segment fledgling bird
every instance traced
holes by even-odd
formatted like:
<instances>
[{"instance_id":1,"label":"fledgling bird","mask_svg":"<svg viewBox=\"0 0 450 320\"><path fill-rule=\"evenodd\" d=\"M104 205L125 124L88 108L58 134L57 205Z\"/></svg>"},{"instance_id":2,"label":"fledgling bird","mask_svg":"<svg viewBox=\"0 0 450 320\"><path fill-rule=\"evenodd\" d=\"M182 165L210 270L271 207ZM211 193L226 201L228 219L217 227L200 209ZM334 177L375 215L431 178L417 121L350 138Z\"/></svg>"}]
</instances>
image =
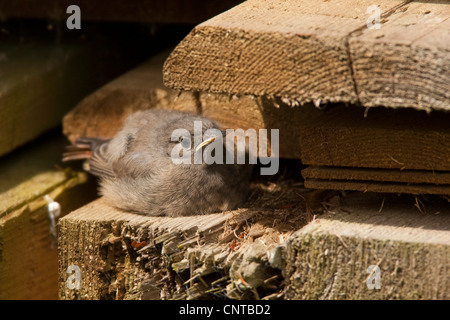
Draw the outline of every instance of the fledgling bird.
<instances>
[{"instance_id":1,"label":"fledgling bird","mask_svg":"<svg viewBox=\"0 0 450 320\"><path fill-rule=\"evenodd\" d=\"M243 164L224 164L213 163L189 164L177 164L172 161L172 153L177 143L190 152L190 156L193 160L195 152L202 152L216 137L210 137L195 145L194 132L194 121L201 121L202 134L209 129L220 129L212 120L200 116L174 110L146 110L137 112L128 117L122 129L112 139L106 140L95 138L81 138L68 148L68 152L63 155L63 161L89 159L89 172L100 178L100 192L110 205L125 210L152 216L167 216L171 217L206 214L235 209L244 203L248 196L251 166ZM187 129L189 133L172 142L172 133L177 129Z\"/></svg>"}]
</instances>

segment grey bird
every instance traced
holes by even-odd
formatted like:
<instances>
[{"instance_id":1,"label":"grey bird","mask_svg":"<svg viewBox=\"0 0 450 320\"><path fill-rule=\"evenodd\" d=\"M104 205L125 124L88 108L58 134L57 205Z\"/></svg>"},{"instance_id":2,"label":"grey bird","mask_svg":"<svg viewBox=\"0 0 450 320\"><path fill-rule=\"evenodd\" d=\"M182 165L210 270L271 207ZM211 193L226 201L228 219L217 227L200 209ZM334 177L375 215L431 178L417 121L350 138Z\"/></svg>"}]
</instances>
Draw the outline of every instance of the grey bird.
<instances>
[{"instance_id":1,"label":"grey bird","mask_svg":"<svg viewBox=\"0 0 450 320\"><path fill-rule=\"evenodd\" d=\"M173 159L174 149L187 154L186 160L194 160L195 152L204 152L216 140L225 144L225 139L219 139L219 134L204 137L199 141L194 136L194 121L201 121L201 129L203 134L209 129L216 129L222 136L219 126L211 120L200 116L173 110L150 110L136 112L128 117L122 129L111 139L107 140L86 137L78 139L63 156L63 161L88 159L89 171L100 179L100 193L110 205L124 210L152 216L167 216L171 217L208 214L237 208L246 201L249 189L249 181L252 166L244 164L194 163L174 163ZM173 140L173 132L179 128L185 133Z\"/></svg>"}]
</instances>

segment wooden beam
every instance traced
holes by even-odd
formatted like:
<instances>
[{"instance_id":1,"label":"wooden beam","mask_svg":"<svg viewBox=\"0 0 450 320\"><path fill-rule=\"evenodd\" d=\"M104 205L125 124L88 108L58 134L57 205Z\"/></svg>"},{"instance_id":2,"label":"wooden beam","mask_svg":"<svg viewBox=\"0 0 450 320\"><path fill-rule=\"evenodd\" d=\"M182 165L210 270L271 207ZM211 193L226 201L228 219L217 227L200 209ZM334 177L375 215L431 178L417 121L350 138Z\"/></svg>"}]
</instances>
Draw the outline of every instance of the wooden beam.
<instances>
[{"instance_id":1,"label":"wooden beam","mask_svg":"<svg viewBox=\"0 0 450 320\"><path fill-rule=\"evenodd\" d=\"M278 96L293 104L313 101L318 105L324 102L336 102L357 103L363 106L410 107L423 110L449 110L450 75L448 19L450 7L444 2L378 1L377 5L381 14L381 28L377 30L367 29L368 9L374 2L369 0L321 1L274 1L250 0L197 26L175 49L167 60L164 69L164 82L167 86L178 89L233 94L245 94Z\"/></svg>"},{"instance_id":2,"label":"wooden beam","mask_svg":"<svg viewBox=\"0 0 450 320\"><path fill-rule=\"evenodd\" d=\"M59 294L61 299L190 299L222 297L253 297L256 290L265 295L278 290L279 279L264 284L264 280L276 276L277 270L254 268L256 261L264 265L267 261L266 251L278 244L290 234L305 224L320 207L321 192L306 190L299 186L291 187L286 183L268 184L263 183L253 186L253 196L243 207L232 211L207 215L171 218L163 217L151 217L129 213L112 208L101 199L95 201L62 218L59 223ZM75 267L79 268L80 282L79 287L74 287ZM241 278L249 287L236 289L239 283L243 284ZM303 198L299 199L298 194L302 194Z\"/></svg>"},{"instance_id":3,"label":"wooden beam","mask_svg":"<svg viewBox=\"0 0 450 320\"><path fill-rule=\"evenodd\" d=\"M59 293L61 299L128 299L146 294L153 299L159 299L165 287L170 286L170 265L168 270L164 270L162 264L167 263L161 255L161 245L170 254L178 253L177 243L184 239L212 231L215 236L213 241L217 241L217 234L214 229L219 228L230 215L213 215L177 218L154 218L120 211L112 208L105 203L101 199L78 210L60 220L59 227L60 236L59 246L60 268L60 282ZM76 266L80 269L81 281L79 288L74 288L67 284L70 276L67 272L69 266ZM148 276L156 286L144 293L141 287L144 280L148 280ZM135 259L140 255L142 248L146 254L145 260ZM156 275L145 274L150 270L154 271ZM144 267L149 262L149 270ZM181 261L180 256L174 263ZM163 280L166 275L167 279Z\"/></svg>"},{"instance_id":4,"label":"wooden beam","mask_svg":"<svg viewBox=\"0 0 450 320\"><path fill-rule=\"evenodd\" d=\"M0 83L0 156L20 146L61 123L62 116L69 110L88 92L100 84L99 78L93 70L97 70L95 63L96 59L88 45L66 44L59 45L45 41L34 44L13 44L4 41L0 46L0 68L1 72Z\"/></svg>"},{"instance_id":5,"label":"wooden beam","mask_svg":"<svg viewBox=\"0 0 450 320\"><path fill-rule=\"evenodd\" d=\"M66 12L69 5L78 5L80 8L82 21L110 21L129 22L152 23L165 23L194 24L199 23L232 7L243 1L241 0L235 0L219 1L215 0L206 2L199 0L173 0L163 1L141 0L138 4L119 0L101 1L77 0L79 1L59 0L48 0L37 2L22 0L17 0L12 2L4 2L0 3L0 18L5 19L22 18L65 20L70 16Z\"/></svg>"},{"instance_id":6,"label":"wooden beam","mask_svg":"<svg viewBox=\"0 0 450 320\"><path fill-rule=\"evenodd\" d=\"M447 200L439 201L431 200L418 207L417 199L411 196L398 196L369 193L363 194L358 192L349 195L327 215L321 217L297 232L290 237L281 251L284 264L280 264L286 285L283 298L290 299L412 299L449 299L448 282L448 269L450 254L450 219ZM380 287L375 287L378 275ZM378 271L368 268L379 268Z\"/></svg>"},{"instance_id":7,"label":"wooden beam","mask_svg":"<svg viewBox=\"0 0 450 320\"><path fill-rule=\"evenodd\" d=\"M299 129L301 157L303 163L310 166L302 171L306 187L322 189L357 190L364 191L427 194L450 194L450 181L448 161L443 159L450 159L450 132L447 124L450 120L450 114L436 111L428 114L423 111L404 109L395 110L382 108L371 109L367 112L358 107L338 105L322 111L310 106L306 105L301 107L302 111Z\"/></svg>"},{"instance_id":8,"label":"wooden beam","mask_svg":"<svg viewBox=\"0 0 450 320\"><path fill-rule=\"evenodd\" d=\"M390 182L378 182L369 180L353 181L345 179L341 180L334 180L328 177L326 180L306 178L305 176L305 187L316 189L337 190L354 190L366 192L395 193L427 194L450 195L450 188L449 184L443 185L415 184Z\"/></svg>"},{"instance_id":9,"label":"wooden beam","mask_svg":"<svg viewBox=\"0 0 450 320\"><path fill-rule=\"evenodd\" d=\"M52 235L47 209L48 202L43 197L47 194L61 205L61 217L95 198L95 186L85 173L68 170L56 169L55 165L60 164L60 153L67 141L60 135L55 137L45 137L22 149L2 158L0 162L0 299L57 299L58 264L57 255L56 234Z\"/></svg>"},{"instance_id":10,"label":"wooden beam","mask_svg":"<svg viewBox=\"0 0 450 320\"><path fill-rule=\"evenodd\" d=\"M360 108L353 106L346 107L342 105L337 105L323 111L318 110L310 105L306 105L301 108L302 112L299 129L301 156L302 162L307 165L322 166L393 169L404 170L450 171L450 164L445 160L450 158L450 132L448 126L450 119L450 114L443 112L433 112L428 114L423 111L407 109L395 110L383 108L371 109L367 112Z\"/></svg>"},{"instance_id":11,"label":"wooden beam","mask_svg":"<svg viewBox=\"0 0 450 320\"><path fill-rule=\"evenodd\" d=\"M356 32L350 36L348 41L352 64L355 87L360 103L365 107L383 106L400 108L405 107L411 107L421 110L450 110L450 57L448 53L450 49L450 7L447 1L405 1L403 5L388 14L382 11L382 24L380 29L370 30L364 28L360 33Z\"/></svg>"},{"instance_id":12,"label":"wooden beam","mask_svg":"<svg viewBox=\"0 0 450 320\"><path fill-rule=\"evenodd\" d=\"M305 179L305 187L318 189L353 190L379 192L425 194L433 194L450 195L450 173L447 171L433 171L397 170L353 168L335 167L318 167L312 166L302 170L302 174Z\"/></svg>"},{"instance_id":13,"label":"wooden beam","mask_svg":"<svg viewBox=\"0 0 450 320\"><path fill-rule=\"evenodd\" d=\"M341 180L358 181L362 181L366 180L376 182L400 182L412 184L424 184L445 185L449 183L450 179L450 172L446 171L423 171L403 170L375 169L353 168L347 168L343 167L339 168L333 167L321 167L311 166L302 170L302 174L306 178L326 180L327 179Z\"/></svg>"}]
</instances>

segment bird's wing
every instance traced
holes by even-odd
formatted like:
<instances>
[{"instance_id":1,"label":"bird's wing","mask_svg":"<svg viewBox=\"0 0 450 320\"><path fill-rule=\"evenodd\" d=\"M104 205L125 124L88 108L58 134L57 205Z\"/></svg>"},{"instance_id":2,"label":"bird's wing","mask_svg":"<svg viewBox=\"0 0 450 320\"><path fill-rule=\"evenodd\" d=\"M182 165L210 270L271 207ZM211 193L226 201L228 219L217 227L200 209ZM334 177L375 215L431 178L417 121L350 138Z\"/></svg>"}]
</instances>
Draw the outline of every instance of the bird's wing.
<instances>
[{"instance_id":1,"label":"bird's wing","mask_svg":"<svg viewBox=\"0 0 450 320\"><path fill-rule=\"evenodd\" d=\"M114 178L116 175L113 169L112 164L107 155L108 142L104 142L104 143L98 146L93 152L92 156L89 161L89 172L99 177L110 178Z\"/></svg>"}]
</instances>

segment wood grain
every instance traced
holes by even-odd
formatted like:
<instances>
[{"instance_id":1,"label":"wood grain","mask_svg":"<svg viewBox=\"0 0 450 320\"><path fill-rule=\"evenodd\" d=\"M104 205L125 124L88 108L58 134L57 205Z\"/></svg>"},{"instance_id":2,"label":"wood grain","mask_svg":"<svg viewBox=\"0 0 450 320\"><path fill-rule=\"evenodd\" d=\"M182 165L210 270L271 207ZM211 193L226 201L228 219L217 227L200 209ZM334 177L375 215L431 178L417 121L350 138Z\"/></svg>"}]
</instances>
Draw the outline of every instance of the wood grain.
<instances>
[{"instance_id":1,"label":"wood grain","mask_svg":"<svg viewBox=\"0 0 450 320\"><path fill-rule=\"evenodd\" d=\"M164 69L164 83L170 87L187 90L234 94L273 95L295 102L336 102L357 103L363 106L410 107L423 110L449 110L449 38L448 18L450 7L445 1L414 2L408 1L377 1L381 14L381 28L377 30L368 29L366 24L370 15L366 11L374 2L349 0L343 1L276 1L250 0L197 26L176 48L167 60Z\"/></svg>"},{"instance_id":2,"label":"wood grain","mask_svg":"<svg viewBox=\"0 0 450 320\"><path fill-rule=\"evenodd\" d=\"M449 183L450 179L450 172L446 171L425 171L378 169L353 168L337 167L322 167L310 166L302 170L302 173L305 178L320 179L324 180L329 179L356 181L361 180L384 182L394 182L427 184L444 185Z\"/></svg>"},{"instance_id":3,"label":"wood grain","mask_svg":"<svg viewBox=\"0 0 450 320\"><path fill-rule=\"evenodd\" d=\"M349 44L355 83L359 101L366 107L382 106L395 107L413 107L420 110L449 110L450 92L450 63L449 59L450 45L450 6L448 1L413 1L404 5L384 19L380 29L369 30L365 28L359 32L352 34L349 39Z\"/></svg>"},{"instance_id":4,"label":"wood grain","mask_svg":"<svg viewBox=\"0 0 450 320\"><path fill-rule=\"evenodd\" d=\"M371 193L363 194L356 192L344 198L340 205L334 207L329 215L324 215L297 232L287 240L285 257L286 264L283 268L283 274L286 282L285 295L286 299L405 299L448 299L448 266L450 254L450 217L448 213L446 201L434 203L430 201L424 206L425 212L417 209L414 205L414 198L410 196L383 195ZM370 274L367 270L370 265L380 267L380 289L369 289L366 282Z\"/></svg>"},{"instance_id":5,"label":"wood grain","mask_svg":"<svg viewBox=\"0 0 450 320\"><path fill-rule=\"evenodd\" d=\"M252 185L252 195L248 202L236 210L213 214L171 218L146 216L124 212L111 207L101 198L75 211L61 219L59 225L59 293L61 299L206 299L225 297L236 299L254 298L256 290L263 296L277 291L281 280L276 269L268 268L268 252L296 230L305 225L320 206L320 198L328 192L308 190L279 180L275 183L260 182ZM70 277L66 269L71 265L79 266L81 273L81 283L78 289L66 285ZM242 288L242 278L248 284ZM272 282L263 281L275 276Z\"/></svg>"},{"instance_id":6,"label":"wood grain","mask_svg":"<svg viewBox=\"0 0 450 320\"><path fill-rule=\"evenodd\" d=\"M59 293L61 299L199 299L204 298L265 299L444 299L448 297L446 268L449 255L449 217L445 200L426 201L421 212L416 206L412 195L399 196L355 192L344 197L327 193L308 192L283 188L279 193L273 195L271 208L261 201L255 201L241 209L218 214L177 218L147 217L116 210L100 199L75 211L61 219L59 227ZM381 270L381 290L368 290L365 281L369 274L365 271L371 265L378 265ZM304 218L309 210L313 210L313 197L325 205L328 211L305 226ZM70 288L67 283L71 274L66 271L70 265L79 266L81 273L80 288ZM294 203L300 191L303 206ZM280 198L287 192L291 192L292 197Z\"/></svg>"},{"instance_id":7,"label":"wood grain","mask_svg":"<svg viewBox=\"0 0 450 320\"><path fill-rule=\"evenodd\" d=\"M450 195L450 184L442 185L419 184L388 182L381 182L366 180L345 180L347 179L340 180L328 178L323 180L311 178L305 178L305 187L314 189L337 190L354 190L366 192L393 193L429 194Z\"/></svg>"},{"instance_id":8,"label":"wood grain","mask_svg":"<svg viewBox=\"0 0 450 320\"><path fill-rule=\"evenodd\" d=\"M321 111L306 105L302 110L301 123L299 129L301 157L304 164L319 166L326 166L391 169L406 170L449 171L450 167L448 160L450 156L450 133L448 124L450 120L450 115L445 112L433 112L429 114L423 111L407 109L394 110L385 108L377 108L371 109L367 112L355 106L347 107L340 105Z\"/></svg>"},{"instance_id":9,"label":"wood grain","mask_svg":"<svg viewBox=\"0 0 450 320\"><path fill-rule=\"evenodd\" d=\"M166 243L176 243L175 239L181 239L210 231L219 227L230 215L211 215L194 217L172 218L155 218L119 211L110 207L100 199L74 212L68 217L61 219L59 229L61 235L59 245L60 273L60 299L129 299L134 296L139 297L144 293L140 290L143 279L149 280L145 268L141 269L139 261L127 261L124 255L131 255L129 259L135 260L138 251L131 246L132 241L140 242L145 241L150 246ZM78 265L81 269L81 287L77 290L71 290L66 284L68 276L66 270L69 265ZM158 249L151 250L147 260L154 260L154 266L148 267L156 273L153 282L160 280L166 275L164 270L156 270L164 261ZM160 299L162 288L155 288L147 293L153 299ZM171 244L166 250L177 250ZM137 228L141 231L136 234L132 231Z\"/></svg>"}]
</instances>

